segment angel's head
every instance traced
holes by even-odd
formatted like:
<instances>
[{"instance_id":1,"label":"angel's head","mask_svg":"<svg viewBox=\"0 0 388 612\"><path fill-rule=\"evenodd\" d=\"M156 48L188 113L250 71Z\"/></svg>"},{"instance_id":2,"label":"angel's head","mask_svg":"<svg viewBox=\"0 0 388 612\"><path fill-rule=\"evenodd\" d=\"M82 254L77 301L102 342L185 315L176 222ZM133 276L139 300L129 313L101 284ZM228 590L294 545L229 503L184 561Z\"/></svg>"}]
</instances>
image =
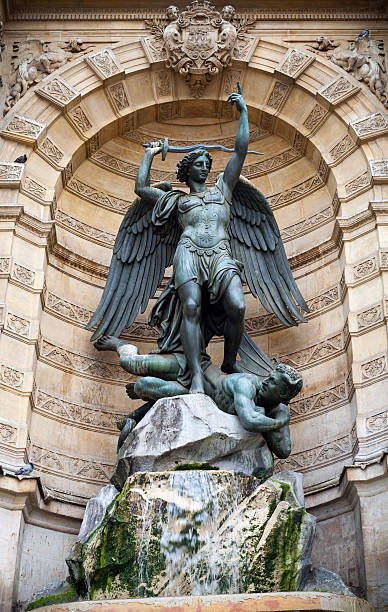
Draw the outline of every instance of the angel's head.
<instances>
[{"instance_id":1,"label":"angel's head","mask_svg":"<svg viewBox=\"0 0 388 612\"><path fill-rule=\"evenodd\" d=\"M208 151L204 149L196 149L185 156L177 165L177 169L176 171L177 177L180 182L185 182L188 186L192 180L199 183L205 182L212 166L212 159Z\"/></svg>"},{"instance_id":2,"label":"angel's head","mask_svg":"<svg viewBox=\"0 0 388 612\"><path fill-rule=\"evenodd\" d=\"M179 12L178 7L174 5L171 5L167 7L166 11L166 15L168 19L170 22L173 21L177 20L179 16Z\"/></svg>"},{"instance_id":3,"label":"angel's head","mask_svg":"<svg viewBox=\"0 0 388 612\"><path fill-rule=\"evenodd\" d=\"M284 364L277 364L276 366L269 375L261 384L258 390L261 398L265 403L272 404L277 404L279 403L288 404L292 398L296 396L301 390L303 383L303 379L299 372L291 367Z\"/></svg>"},{"instance_id":4,"label":"angel's head","mask_svg":"<svg viewBox=\"0 0 388 612\"><path fill-rule=\"evenodd\" d=\"M230 21L233 19L235 12L235 11L234 7L230 5L227 5L223 7L221 12L222 18L226 21Z\"/></svg>"}]
</instances>

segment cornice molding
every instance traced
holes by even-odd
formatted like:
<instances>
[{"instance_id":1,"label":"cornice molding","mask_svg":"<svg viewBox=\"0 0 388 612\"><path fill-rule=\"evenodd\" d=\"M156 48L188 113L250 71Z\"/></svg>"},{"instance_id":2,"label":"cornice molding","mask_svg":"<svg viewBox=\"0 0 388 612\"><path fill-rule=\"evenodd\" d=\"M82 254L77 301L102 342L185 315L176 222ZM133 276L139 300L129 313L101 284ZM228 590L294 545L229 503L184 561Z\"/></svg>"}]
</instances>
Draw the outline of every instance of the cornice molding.
<instances>
[{"instance_id":1,"label":"cornice molding","mask_svg":"<svg viewBox=\"0 0 388 612\"><path fill-rule=\"evenodd\" d=\"M111 9L80 10L77 6L77 10L61 11L42 10L32 11L21 10L9 11L8 21L78 21L82 20L123 21L139 21L159 19L165 16L165 10L153 11L145 11L139 8L132 11ZM308 21L324 20L329 21L356 20L361 21L386 19L387 15L384 11L378 9L365 11L333 9L319 9L315 10L298 9L283 11L270 11L263 9L259 11L253 11L249 10L237 12L236 17L247 17L259 21L295 21L299 20Z\"/></svg>"}]
</instances>

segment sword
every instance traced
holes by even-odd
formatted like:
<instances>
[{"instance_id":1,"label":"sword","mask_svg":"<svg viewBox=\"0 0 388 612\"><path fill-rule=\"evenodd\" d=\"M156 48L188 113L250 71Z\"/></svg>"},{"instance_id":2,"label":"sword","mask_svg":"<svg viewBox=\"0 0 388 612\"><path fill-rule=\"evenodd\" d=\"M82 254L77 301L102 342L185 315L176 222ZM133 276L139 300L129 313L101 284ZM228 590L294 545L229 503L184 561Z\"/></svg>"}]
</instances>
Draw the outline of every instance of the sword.
<instances>
[{"instance_id":1,"label":"sword","mask_svg":"<svg viewBox=\"0 0 388 612\"><path fill-rule=\"evenodd\" d=\"M179 153L187 153L193 151L197 149L214 150L219 150L232 153L235 151L233 148L228 148L221 145L215 144L213 145L199 144L184 146L172 146L168 144L168 138L166 137L163 141L159 141L162 148L162 160L164 161L168 152ZM259 152L251 150L247 150L247 154L263 155L264 153ZM151 143L145 143L141 146L148 147Z\"/></svg>"}]
</instances>

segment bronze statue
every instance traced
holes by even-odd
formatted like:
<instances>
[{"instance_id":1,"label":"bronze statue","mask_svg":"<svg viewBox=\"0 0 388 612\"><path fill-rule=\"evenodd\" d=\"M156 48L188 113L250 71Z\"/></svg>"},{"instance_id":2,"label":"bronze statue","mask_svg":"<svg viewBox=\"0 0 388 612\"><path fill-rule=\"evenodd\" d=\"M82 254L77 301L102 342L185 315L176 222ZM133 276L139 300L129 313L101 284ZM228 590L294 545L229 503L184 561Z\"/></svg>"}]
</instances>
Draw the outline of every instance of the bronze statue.
<instances>
[{"instance_id":1,"label":"bronze statue","mask_svg":"<svg viewBox=\"0 0 388 612\"><path fill-rule=\"evenodd\" d=\"M242 373L225 375L213 364L209 361L204 371L204 388L207 395L212 398L222 411L237 415L246 431L262 433L271 452L280 458L287 458L291 450L291 444L289 426L290 415L288 405L289 401L298 394L302 387L302 377L297 371L287 365L272 363L246 335L243 344L241 365ZM127 385L127 393L133 399L143 399L148 403L129 414L123 426L123 433L119 441L119 447L134 425L140 421L156 400L163 398L187 394L190 390L177 381L184 367L178 354L160 354L138 355L137 347L114 337L106 336L101 338L94 344L98 351L116 351L120 358L120 366L129 373L142 376L136 383ZM255 373L249 371L250 364Z\"/></svg>"},{"instance_id":2,"label":"bronze statue","mask_svg":"<svg viewBox=\"0 0 388 612\"><path fill-rule=\"evenodd\" d=\"M308 310L292 276L275 218L267 201L256 187L240 175L248 148L249 132L247 108L238 83L238 93L231 94L228 99L231 104L235 104L240 114L234 152L223 173L219 175L215 187L207 188L206 183L212 161L205 147L190 152L178 163L177 178L189 186L189 192L173 190L168 182L150 187L150 170L153 158L163 150L163 142L149 143L137 175L135 190L138 197L125 215L116 240L107 282L99 306L88 324L89 329L99 323L91 341L106 335L119 336L124 328L133 323L140 309L143 313L162 279L166 267L173 264L173 276L151 312L150 324L159 327L158 353L184 355L185 367L176 380L190 389L191 393L204 393L204 372L209 361L205 348L214 335L224 335L225 343L222 371L231 374L242 370L236 358L243 335L245 306L241 281L246 281L253 295L258 298L269 312L273 312L287 327L304 320L299 309Z\"/></svg>"}]
</instances>

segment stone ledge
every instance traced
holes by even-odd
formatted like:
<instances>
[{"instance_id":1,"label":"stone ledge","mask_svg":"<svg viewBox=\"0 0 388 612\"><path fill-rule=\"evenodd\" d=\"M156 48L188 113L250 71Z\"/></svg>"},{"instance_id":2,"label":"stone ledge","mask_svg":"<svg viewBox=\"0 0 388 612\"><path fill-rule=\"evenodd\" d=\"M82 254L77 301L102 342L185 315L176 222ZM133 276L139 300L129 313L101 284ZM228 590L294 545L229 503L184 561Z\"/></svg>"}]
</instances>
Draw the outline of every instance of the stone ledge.
<instances>
[{"instance_id":1,"label":"stone ledge","mask_svg":"<svg viewBox=\"0 0 388 612\"><path fill-rule=\"evenodd\" d=\"M53 605L37 608L37 612L103 612L104 608L110 612L171 612L172 609L186 612L225 612L226 608L229 612L253 612L279 610L335 610L339 612L372 612L372 607L365 601L355 597L319 592L290 592L288 593L268 593L224 595L213 595L198 597L189 596L185 597L169 597L121 600L83 601Z\"/></svg>"}]
</instances>

